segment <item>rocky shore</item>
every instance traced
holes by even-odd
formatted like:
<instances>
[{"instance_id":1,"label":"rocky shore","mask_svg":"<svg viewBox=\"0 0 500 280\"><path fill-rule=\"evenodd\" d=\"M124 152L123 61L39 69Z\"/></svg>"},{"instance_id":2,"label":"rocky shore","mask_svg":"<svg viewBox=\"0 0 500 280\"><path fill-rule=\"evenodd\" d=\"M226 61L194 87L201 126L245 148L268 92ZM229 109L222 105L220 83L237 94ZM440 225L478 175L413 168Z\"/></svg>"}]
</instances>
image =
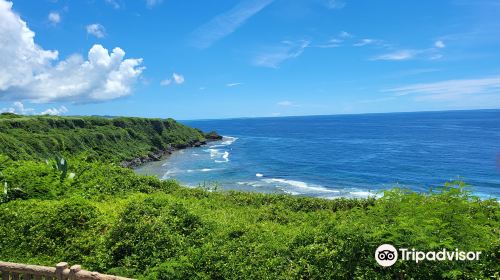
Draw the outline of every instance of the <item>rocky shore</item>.
<instances>
[{"instance_id":1,"label":"rocky shore","mask_svg":"<svg viewBox=\"0 0 500 280\"><path fill-rule=\"evenodd\" d=\"M199 147L206 144L210 142L222 140L223 137L216 132L214 131L205 134L205 141L195 141L186 145L174 147L170 145L165 149L160 150L156 152L151 152L147 155L140 157L138 157L128 161L122 161L120 165L127 168L134 168L146 163L154 161L158 161L163 159L167 156L173 153L174 151L191 147Z\"/></svg>"}]
</instances>

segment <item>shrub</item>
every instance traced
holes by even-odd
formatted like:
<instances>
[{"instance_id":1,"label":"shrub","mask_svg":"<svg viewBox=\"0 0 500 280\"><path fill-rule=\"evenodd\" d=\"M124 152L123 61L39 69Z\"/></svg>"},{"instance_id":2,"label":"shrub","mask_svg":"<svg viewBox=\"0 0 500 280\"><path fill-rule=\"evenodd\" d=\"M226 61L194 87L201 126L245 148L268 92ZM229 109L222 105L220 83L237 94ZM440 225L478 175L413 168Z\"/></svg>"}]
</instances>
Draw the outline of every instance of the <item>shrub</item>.
<instances>
[{"instance_id":1,"label":"shrub","mask_svg":"<svg viewBox=\"0 0 500 280\"><path fill-rule=\"evenodd\" d=\"M111 228L107 242L107 246L111 256L111 267L126 267L131 268L137 271L144 271L148 268L158 265L167 259L172 258L182 253L184 249L192 244L196 243L195 239L200 236L200 232L203 228L203 224L199 217L189 212L183 205L170 201L166 196L153 196L139 201L134 201L129 204L120 216L119 221L116 225Z\"/></svg>"}]
</instances>

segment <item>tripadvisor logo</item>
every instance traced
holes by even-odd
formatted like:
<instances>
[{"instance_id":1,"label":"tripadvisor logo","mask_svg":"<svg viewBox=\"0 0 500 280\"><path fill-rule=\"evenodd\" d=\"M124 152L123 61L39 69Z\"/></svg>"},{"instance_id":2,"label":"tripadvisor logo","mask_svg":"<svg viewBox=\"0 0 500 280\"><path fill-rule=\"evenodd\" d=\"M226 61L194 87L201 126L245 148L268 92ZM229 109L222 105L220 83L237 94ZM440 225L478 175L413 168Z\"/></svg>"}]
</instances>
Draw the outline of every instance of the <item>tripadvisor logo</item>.
<instances>
[{"instance_id":1,"label":"tripadvisor logo","mask_svg":"<svg viewBox=\"0 0 500 280\"><path fill-rule=\"evenodd\" d=\"M395 247L389 244L384 244L379 246L376 250L375 254L375 258L378 264L385 267L391 266L397 261L398 257L398 253Z\"/></svg>"},{"instance_id":2,"label":"tripadvisor logo","mask_svg":"<svg viewBox=\"0 0 500 280\"><path fill-rule=\"evenodd\" d=\"M383 244L378 247L375 252L375 259L379 265L386 267L392 266L399 258L403 261L413 261L417 263L423 261L471 261L478 261L481 254L481 251L473 251L465 252L458 249L452 250L443 249L439 251L427 251L429 252L417 251L414 249L400 248L398 251L393 245L387 244Z\"/></svg>"}]
</instances>

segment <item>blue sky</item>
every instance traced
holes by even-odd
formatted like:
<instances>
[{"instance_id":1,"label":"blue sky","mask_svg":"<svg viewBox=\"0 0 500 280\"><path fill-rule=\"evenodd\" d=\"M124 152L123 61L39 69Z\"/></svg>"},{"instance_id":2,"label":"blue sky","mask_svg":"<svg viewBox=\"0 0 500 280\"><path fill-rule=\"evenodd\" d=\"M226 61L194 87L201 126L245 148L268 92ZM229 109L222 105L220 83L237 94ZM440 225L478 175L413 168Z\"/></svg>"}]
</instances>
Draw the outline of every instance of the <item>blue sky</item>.
<instances>
[{"instance_id":1,"label":"blue sky","mask_svg":"<svg viewBox=\"0 0 500 280\"><path fill-rule=\"evenodd\" d=\"M184 1L166 0L73 0L8 1L0 0L0 100L0 110L27 114L104 115L118 115L191 119L411 111L500 108L500 2L495 0L400 1L330 0L227 0Z\"/></svg>"}]
</instances>

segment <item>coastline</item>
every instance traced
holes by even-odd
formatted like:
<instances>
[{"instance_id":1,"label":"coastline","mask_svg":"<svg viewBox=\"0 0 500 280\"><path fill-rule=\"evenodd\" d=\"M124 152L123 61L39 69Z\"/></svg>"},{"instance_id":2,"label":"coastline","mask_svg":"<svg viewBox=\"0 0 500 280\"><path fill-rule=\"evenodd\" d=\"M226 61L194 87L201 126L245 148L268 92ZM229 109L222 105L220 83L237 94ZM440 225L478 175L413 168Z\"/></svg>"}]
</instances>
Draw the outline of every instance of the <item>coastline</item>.
<instances>
[{"instance_id":1,"label":"coastline","mask_svg":"<svg viewBox=\"0 0 500 280\"><path fill-rule=\"evenodd\" d=\"M222 140L223 136L220 135L214 131L204 134L206 140L198 141L193 141L187 145L183 145L175 147L169 144L166 149L161 149L156 152L151 152L146 155L140 156L142 157L137 157L131 160L125 160L120 163L121 167L129 168L133 169L150 162L158 161L166 159L169 156L175 151L193 147L199 147L207 144L211 142Z\"/></svg>"}]
</instances>

